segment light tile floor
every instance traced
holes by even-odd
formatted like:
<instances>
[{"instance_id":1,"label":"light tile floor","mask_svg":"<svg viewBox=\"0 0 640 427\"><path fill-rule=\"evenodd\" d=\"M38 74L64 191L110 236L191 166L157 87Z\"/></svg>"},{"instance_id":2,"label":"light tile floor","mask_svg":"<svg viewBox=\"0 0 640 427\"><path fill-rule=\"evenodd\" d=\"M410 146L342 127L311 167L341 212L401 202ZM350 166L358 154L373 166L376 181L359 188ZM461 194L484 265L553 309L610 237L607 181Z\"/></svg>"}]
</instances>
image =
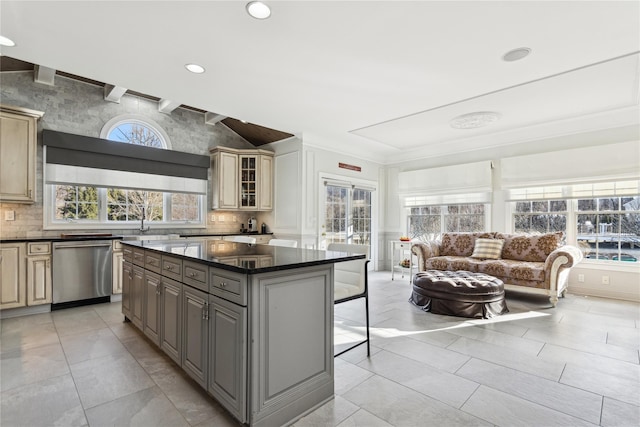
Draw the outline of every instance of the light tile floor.
<instances>
[{"instance_id":1,"label":"light tile floor","mask_svg":"<svg viewBox=\"0 0 640 427\"><path fill-rule=\"evenodd\" d=\"M335 359L335 399L294 423L298 426L453 426L458 425L533 426L577 425L640 426L640 305L636 303L570 295L552 309L545 298L510 293L507 299L510 313L494 319L476 320L424 313L407 302L410 291L408 279L391 281L389 272L370 273L371 357L367 359L364 345ZM129 323L123 323L119 302L77 308L1 321L0 366L0 426L233 426L238 425L223 409ZM335 338L337 350L362 335L364 304L362 299L336 306Z\"/></svg>"}]
</instances>

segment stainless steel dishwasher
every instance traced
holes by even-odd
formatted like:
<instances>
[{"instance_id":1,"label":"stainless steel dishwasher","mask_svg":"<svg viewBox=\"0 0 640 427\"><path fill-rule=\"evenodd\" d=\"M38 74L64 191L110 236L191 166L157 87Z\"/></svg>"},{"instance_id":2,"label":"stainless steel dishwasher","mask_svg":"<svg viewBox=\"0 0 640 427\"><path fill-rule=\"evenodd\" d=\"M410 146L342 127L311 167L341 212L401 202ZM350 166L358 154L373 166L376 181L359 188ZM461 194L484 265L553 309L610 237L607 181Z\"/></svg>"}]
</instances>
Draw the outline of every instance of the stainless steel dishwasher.
<instances>
[{"instance_id":1,"label":"stainless steel dishwasher","mask_svg":"<svg viewBox=\"0 0 640 427\"><path fill-rule=\"evenodd\" d=\"M85 240L83 241L53 242L53 263L52 270L53 275L52 310L69 307L110 301L112 282L112 240Z\"/></svg>"}]
</instances>

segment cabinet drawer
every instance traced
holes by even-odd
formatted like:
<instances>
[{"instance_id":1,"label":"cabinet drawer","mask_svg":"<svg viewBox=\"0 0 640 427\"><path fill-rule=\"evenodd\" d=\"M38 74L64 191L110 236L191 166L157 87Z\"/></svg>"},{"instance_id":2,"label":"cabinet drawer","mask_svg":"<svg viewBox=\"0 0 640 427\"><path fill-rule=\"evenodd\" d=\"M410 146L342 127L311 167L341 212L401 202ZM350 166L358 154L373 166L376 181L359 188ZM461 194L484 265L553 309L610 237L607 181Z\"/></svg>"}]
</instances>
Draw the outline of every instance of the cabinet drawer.
<instances>
[{"instance_id":1,"label":"cabinet drawer","mask_svg":"<svg viewBox=\"0 0 640 427\"><path fill-rule=\"evenodd\" d=\"M156 273L161 273L161 265L162 267L161 258L161 254L156 252L146 251L145 254L145 268Z\"/></svg>"},{"instance_id":2,"label":"cabinet drawer","mask_svg":"<svg viewBox=\"0 0 640 427\"><path fill-rule=\"evenodd\" d=\"M183 261L183 282L192 286L205 292L209 292L208 279L208 267L205 265L188 261Z\"/></svg>"},{"instance_id":3,"label":"cabinet drawer","mask_svg":"<svg viewBox=\"0 0 640 427\"><path fill-rule=\"evenodd\" d=\"M178 281L182 281L182 260L178 258L162 255L161 272L162 275L173 279Z\"/></svg>"},{"instance_id":4,"label":"cabinet drawer","mask_svg":"<svg viewBox=\"0 0 640 427\"><path fill-rule=\"evenodd\" d=\"M210 287L209 293L243 306L247 304L246 280L244 275L233 276L233 273L225 272L218 269L210 269Z\"/></svg>"},{"instance_id":5,"label":"cabinet drawer","mask_svg":"<svg viewBox=\"0 0 640 427\"><path fill-rule=\"evenodd\" d=\"M129 246L123 246L123 259L128 262L132 262L133 258L133 249Z\"/></svg>"},{"instance_id":6,"label":"cabinet drawer","mask_svg":"<svg viewBox=\"0 0 640 427\"><path fill-rule=\"evenodd\" d=\"M51 252L51 248L50 243L37 243L33 242L35 243L28 243L27 250L27 255L31 255L50 254Z\"/></svg>"},{"instance_id":7,"label":"cabinet drawer","mask_svg":"<svg viewBox=\"0 0 640 427\"><path fill-rule=\"evenodd\" d=\"M132 260L133 264L143 267L144 267L145 255L144 250L141 248L133 248L133 258Z\"/></svg>"}]
</instances>

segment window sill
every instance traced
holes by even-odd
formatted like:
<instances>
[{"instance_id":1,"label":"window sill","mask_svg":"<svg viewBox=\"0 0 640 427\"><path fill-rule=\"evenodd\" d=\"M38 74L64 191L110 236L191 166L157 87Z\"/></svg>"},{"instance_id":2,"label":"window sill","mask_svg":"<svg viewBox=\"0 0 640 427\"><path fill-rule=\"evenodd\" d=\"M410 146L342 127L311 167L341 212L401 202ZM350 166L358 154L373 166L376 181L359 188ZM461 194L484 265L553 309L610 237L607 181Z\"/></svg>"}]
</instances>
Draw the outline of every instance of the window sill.
<instances>
[{"instance_id":1,"label":"window sill","mask_svg":"<svg viewBox=\"0 0 640 427\"><path fill-rule=\"evenodd\" d=\"M83 223L69 222L71 223L57 224L48 224L43 227L44 230L92 230L96 229L107 230L140 230L140 222L135 225L131 224L117 224L93 223ZM187 224L181 223L154 223L152 224L145 224L145 228L150 226L150 230L184 229L205 229L207 224L201 223L191 223Z\"/></svg>"},{"instance_id":2,"label":"window sill","mask_svg":"<svg viewBox=\"0 0 640 427\"><path fill-rule=\"evenodd\" d=\"M573 268L590 270L611 271L626 272L635 273L640 273L640 262L609 261L593 260L583 260L577 265Z\"/></svg>"}]
</instances>

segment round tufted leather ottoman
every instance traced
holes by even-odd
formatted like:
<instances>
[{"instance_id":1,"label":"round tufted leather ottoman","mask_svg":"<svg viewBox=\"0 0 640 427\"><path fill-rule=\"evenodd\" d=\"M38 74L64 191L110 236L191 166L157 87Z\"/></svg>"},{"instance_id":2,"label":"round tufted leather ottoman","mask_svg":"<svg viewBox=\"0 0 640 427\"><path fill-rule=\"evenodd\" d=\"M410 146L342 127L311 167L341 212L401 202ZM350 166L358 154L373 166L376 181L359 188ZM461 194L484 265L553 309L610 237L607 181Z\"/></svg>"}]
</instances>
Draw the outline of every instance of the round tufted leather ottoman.
<instances>
[{"instance_id":1,"label":"round tufted leather ottoman","mask_svg":"<svg viewBox=\"0 0 640 427\"><path fill-rule=\"evenodd\" d=\"M424 310L432 313L474 318L488 318L507 313L508 309L504 298L505 294L503 282L495 277L481 273L477 273L466 271L450 271L429 270L417 273L414 277L412 293L409 301Z\"/></svg>"}]
</instances>

